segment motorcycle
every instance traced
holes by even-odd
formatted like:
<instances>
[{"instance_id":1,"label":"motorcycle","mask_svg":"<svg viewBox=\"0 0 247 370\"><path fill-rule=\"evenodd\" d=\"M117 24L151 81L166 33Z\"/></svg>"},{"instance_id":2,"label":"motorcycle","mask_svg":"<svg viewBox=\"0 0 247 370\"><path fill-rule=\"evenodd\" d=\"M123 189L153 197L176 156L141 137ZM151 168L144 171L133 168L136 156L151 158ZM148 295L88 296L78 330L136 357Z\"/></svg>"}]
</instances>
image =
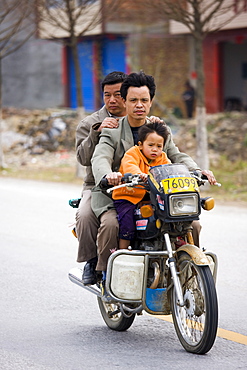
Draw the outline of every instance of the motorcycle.
<instances>
[{"instance_id":1,"label":"motorcycle","mask_svg":"<svg viewBox=\"0 0 247 370\"><path fill-rule=\"evenodd\" d=\"M110 255L108 262L105 287L111 300L105 301L98 284L94 286L84 286L82 282L82 270L77 268L70 270L68 279L95 294L97 298L100 311L105 323L110 329L118 331L125 331L132 325L136 316L141 315L144 311L152 315L172 315L174 325L179 340L186 351L197 354L205 354L211 349L215 341L218 323L218 306L215 286L217 271L217 256L212 252L206 251L194 245L192 233L192 222L198 220L202 209L209 210L214 207L214 199L209 197L205 198L200 197L199 187L206 182L198 173L191 174L183 164L169 164L151 167L146 181L142 183L139 175L125 174L125 183L106 189L107 193L120 187L134 188L139 187L146 189L149 199L145 199L137 205L135 213L136 223L136 237L128 249L117 250ZM75 201L70 202L71 206L76 205Z\"/></svg>"}]
</instances>

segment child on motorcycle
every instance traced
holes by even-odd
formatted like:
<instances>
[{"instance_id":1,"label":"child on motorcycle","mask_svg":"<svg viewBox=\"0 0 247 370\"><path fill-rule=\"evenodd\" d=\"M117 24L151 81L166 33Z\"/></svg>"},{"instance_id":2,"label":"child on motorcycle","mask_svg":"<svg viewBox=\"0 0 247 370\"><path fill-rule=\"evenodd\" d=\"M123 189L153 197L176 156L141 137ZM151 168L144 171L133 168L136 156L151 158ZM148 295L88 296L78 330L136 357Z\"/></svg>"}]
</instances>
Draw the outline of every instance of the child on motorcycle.
<instances>
[{"instance_id":1,"label":"child on motorcycle","mask_svg":"<svg viewBox=\"0 0 247 370\"><path fill-rule=\"evenodd\" d=\"M128 173L139 174L142 180L145 181L150 167L170 163L170 161L163 150L164 144L168 136L168 132L166 124L158 122L151 122L141 126L138 132L139 140L138 145L131 148L127 151L121 161L121 165L119 171L123 174ZM117 214L119 225L119 249L127 249L130 243L130 240L134 239L136 227L135 226L134 212L137 203L139 203L144 197L146 193L146 190L142 188L130 188L125 187L114 190L112 196L114 200L114 204Z\"/></svg>"}]
</instances>

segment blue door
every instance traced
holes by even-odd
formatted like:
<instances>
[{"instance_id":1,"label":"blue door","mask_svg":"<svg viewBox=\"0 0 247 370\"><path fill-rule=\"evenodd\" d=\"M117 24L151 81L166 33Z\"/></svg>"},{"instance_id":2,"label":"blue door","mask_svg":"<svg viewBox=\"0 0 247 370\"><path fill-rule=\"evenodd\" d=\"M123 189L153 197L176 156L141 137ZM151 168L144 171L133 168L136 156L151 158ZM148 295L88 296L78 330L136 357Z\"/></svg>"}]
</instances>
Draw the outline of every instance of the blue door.
<instances>
[{"instance_id":1,"label":"blue door","mask_svg":"<svg viewBox=\"0 0 247 370\"><path fill-rule=\"evenodd\" d=\"M127 72L126 55L126 51L125 38L121 37L116 37L114 38L106 38L103 40L102 47L102 72L103 76L104 76L113 71L121 71L126 73Z\"/></svg>"},{"instance_id":2,"label":"blue door","mask_svg":"<svg viewBox=\"0 0 247 370\"><path fill-rule=\"evenodd\" d=\"M83 104L86 111L92 111L95 109L94 104L94 93L93 70L93 40L85 41L78 44L78 49L81 71L81 82L83 97ZM71 108L77 108L76 95L76 87L75 72L74 65L72 57L71 49L67 49L69 50L68 54L69 64L69 82L70 80L69 89L69 100Z\"/></svg>"},{"instance_id":3,"label":"blue door","mask_svg":"<svg viewBox=\"0 0 247 370\"><path fill-rule=\"evenodd\" d=\"M101 75L104 76L113 71L118 71L127 72L125 38L121 37L113 37L109 38L104 38L101 44L101 50L99 50L99 55L95 55L94 46L94 40L88 40L78 43L78 51L80 60L81 74L81 82L83 97L83 103L86 111L91 112L95 110L95 96L99 87L97 83L94 80L94 72L95 65L99 64L101 69ZM76 95L76 86L74 65L72 57L71 49L68 49L68 58L69 90L69 103L71 108L77 108ZM95 62L100 61L100 64Z\"/></svg>"}]
</instances>

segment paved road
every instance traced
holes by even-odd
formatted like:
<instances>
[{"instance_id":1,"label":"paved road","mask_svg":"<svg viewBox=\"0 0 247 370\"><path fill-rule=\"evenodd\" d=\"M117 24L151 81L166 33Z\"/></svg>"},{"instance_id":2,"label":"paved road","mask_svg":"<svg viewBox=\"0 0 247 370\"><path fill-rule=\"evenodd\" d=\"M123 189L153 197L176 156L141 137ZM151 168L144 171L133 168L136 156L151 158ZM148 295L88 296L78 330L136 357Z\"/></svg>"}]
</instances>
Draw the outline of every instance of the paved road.
<instances>
[{"instance_id":1,"label":"paved road","mask_svg":"<svg viewBox=\"0 0 247 370\"><path fill-rule=\"evenodd\" d=\"M80 195L80 187L66 185L0 178L1 227L0 232L0 278L1 288L0 305L1 309L0 322L1 333L0 340L0 369L7 370L31 369L38 370L122 369L130 368L139 369L232 369L245 369L247 360L247 346L236 342L236 338L243 340L247 338L247 289L246 278L247 250L246 239L247 209L222 206L217 206L211 213L204 212L202 216L202 244L215 251L219 258L219 270L217 286L219 300L220 314L219 326L230 335L231 341L218 337L212 350L205 356L192 355L183 350L177 338L172 324L145 314L137 318L132 326L127 332L121 333L110 331L105 325L99 313L95 296L73 284L67 279L67 273L71 267L75 266L77 243L68 226L74 219L74 210L68 206L68 199ZM231 335L233 331L237 333L235 340Z\"/></svg>"}]
</instances>

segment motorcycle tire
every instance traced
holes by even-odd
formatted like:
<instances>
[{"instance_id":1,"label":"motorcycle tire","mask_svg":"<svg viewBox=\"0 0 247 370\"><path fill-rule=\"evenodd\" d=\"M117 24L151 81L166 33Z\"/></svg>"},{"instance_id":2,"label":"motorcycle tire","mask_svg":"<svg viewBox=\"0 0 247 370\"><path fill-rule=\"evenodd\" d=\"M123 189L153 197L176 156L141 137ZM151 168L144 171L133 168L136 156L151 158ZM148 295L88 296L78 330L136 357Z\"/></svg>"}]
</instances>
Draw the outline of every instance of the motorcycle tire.
<instances>
[{"instance_id":1,"label":"motorcycle tire","mask_svg":"<svg viewBox=\"0 0 247 370\"><path fill-rule=\"evenodd\" d=\"M186 253L182 253L179 257L177 266L179 274L178 274L182 289L183 297L186 305L182 307L177 304L177 297L174 286L171 290L170 297L171 308L173 320L176 332L181 343L186 351L196 354L205 354L210 350L214 343L216 337L218 322L218 307L216 290L212 274L210 268L207 266L199 266L194 264L190 256Z\"/></svg>"},{"instance_id":2,"label":"motorcycle tire","mask_svg":"<svg viewBox=\"0 0 247 370\"><path fill-rule=\"evenodd\" d=\"M109 328L116 331L126 331L132 324L135 318L135 314L134 314L129 317L124 317L122 313L117 311L118 311L118 305L113 303L107 303L103 302L101 298L97 296L99 308L104 321ZM110 314L111 312L115 312L116 311L116 313L111 318Z\"/></svg>"}]
</instances>

